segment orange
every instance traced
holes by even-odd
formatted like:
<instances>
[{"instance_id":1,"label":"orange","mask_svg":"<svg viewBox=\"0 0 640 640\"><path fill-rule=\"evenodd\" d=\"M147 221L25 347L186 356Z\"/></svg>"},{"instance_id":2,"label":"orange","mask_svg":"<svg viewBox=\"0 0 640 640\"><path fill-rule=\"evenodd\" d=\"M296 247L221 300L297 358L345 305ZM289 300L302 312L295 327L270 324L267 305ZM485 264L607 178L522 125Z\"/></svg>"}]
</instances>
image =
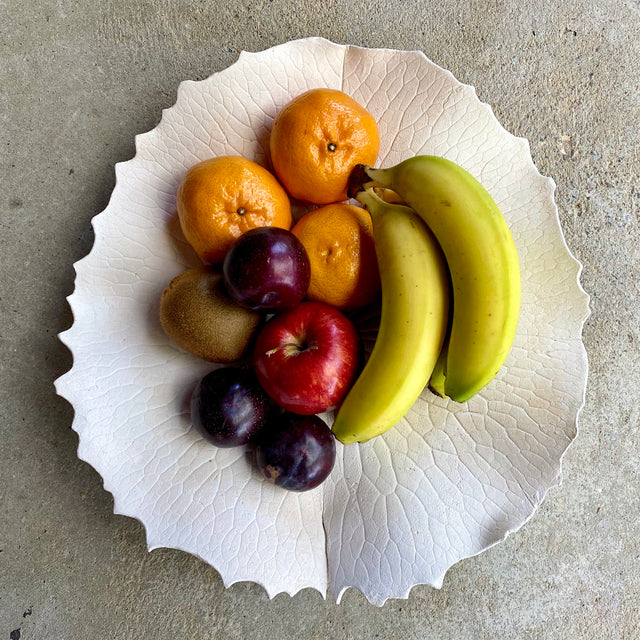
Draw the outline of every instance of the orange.
<instances>
[{"instance_id":1,"label":"orange","mask_svg":"<svg viewBox=\"0 0 640 640\"><path fill-rule=\"evenodd\" d=\"M313 89L296 97L279 111L275 118L270 136L270 149L273 166L276 174L291 196L310 203L324 204L347 200L347 186L349 175L356 164L373 165L376 161L380 145L377 123L371 114L344 92L328 89Z\"/></svg>"},{"instance_id":2,"label":"orange","mask_svg":"<svg viewBox=\"0 0 640 640\"><path fill-rule=\"evenodd\" d=\"M177 196L177 211L183 234L199 256L207 263L219 263L223 261L227 251L236 238L252 228L264 226L271 226L289 229L292 223L290 202L287 194L274 175L258 164L239 156L222 156L199 162L187 171L178 189Z\"/></svg>"},{"instance_id":3,"label":"orange","mask_svg":"<svg viewBox=\"0 0 640 640\"><path fill-rule=\"evenodd\" d=\"M309 257L311 268L311 279L307 294L308 299L326 303L343 310L354 309L369 304L375 300L380 290L380 281L373 237L373 229L370 214L363 208L344 203L335 203L320 207L304 215L294 226L291 231L301 242L305 248Z\"/></svg>"}]
</instances>

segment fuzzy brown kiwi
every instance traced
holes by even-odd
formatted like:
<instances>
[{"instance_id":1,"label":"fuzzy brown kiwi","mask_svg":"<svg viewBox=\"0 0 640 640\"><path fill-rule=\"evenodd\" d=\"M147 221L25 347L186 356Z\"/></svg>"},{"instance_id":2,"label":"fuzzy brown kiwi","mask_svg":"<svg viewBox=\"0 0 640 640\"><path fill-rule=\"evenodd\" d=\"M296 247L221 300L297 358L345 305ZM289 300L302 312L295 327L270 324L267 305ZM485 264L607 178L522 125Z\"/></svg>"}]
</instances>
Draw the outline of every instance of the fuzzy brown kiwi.
<instances>
[{"instance_id":1,"label":"fuzzy brown kiwi","mask_svg":"<svg viewBox=\"0 0 640 640\"><path fill-rule=\"evenodd\" d=\"M200 358L211 362L224 363L234 362L242 358L248 348L255 333L261 322L261 313L240 306L230 298L224 289L222 274L214 268L204 265L186 271L175 277L162 293L160 304L160 320L165 333L176 345Z\"/></svg>"}]
</instances>

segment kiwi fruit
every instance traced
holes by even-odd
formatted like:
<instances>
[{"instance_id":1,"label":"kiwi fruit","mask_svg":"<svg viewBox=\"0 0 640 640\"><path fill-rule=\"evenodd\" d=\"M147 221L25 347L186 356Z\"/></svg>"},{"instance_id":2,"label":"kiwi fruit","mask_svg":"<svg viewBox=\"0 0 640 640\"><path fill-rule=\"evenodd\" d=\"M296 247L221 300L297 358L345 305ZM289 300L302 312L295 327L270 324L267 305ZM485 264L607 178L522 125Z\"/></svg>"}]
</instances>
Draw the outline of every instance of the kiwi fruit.
<instances>
[{"instance_id":1,"label":"kiwi fruit","mask_svg":"<svg viewBox=\"0 0 640 640\"><path fill-rule=\"evenodd\" d=\"M165 333L177 346L198 357L207 361L219 363L234 362L242 358L249 346L256 331L261 323L262 316L259 312L242 307L228 296L224 288L222 273L210 266L204 265L186 271L175 277L162 293L160 303L160 320Z\"/></svg>"}]
</instances>

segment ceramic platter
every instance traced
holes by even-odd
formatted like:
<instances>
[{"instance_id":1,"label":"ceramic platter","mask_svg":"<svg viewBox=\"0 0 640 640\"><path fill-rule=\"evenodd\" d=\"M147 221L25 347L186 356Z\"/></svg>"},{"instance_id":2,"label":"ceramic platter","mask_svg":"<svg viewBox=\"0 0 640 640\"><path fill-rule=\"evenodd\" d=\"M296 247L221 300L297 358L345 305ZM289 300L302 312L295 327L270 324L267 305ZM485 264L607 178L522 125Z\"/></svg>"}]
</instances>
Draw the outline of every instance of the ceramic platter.
<instances>
[{"instance_id":1,"label":"ceramic platter","mask_svg":"<svg viewBox=\"0 0 640 640\"><path fill-rule=\"evenodd\" d=\"M418 52L357 48L314 38L290 42L259 53L242 53L234 65L202 81L181 82L175 105L164 111L157 128L136 137L136 157L116 166L117 182L107 208L94 218L95 242L90 254L76 264L75 291L69 298L75 321L60 337L73 353L73 368L56 381L57 391L75 407L73 427L79 436L78 455L101 474L106 489L114 495L115 512L136 518L145 525L148 548L168 547L184 550L215 567L226 585L247 580L262 585L270 597L311 587L338 602L347 588L356 587L376 606L391 598L404 598L417 583L441 587L446 571L455 563L493 546L529 520L549 489L561 482L561 458L576 435L577 417L584 401L588 365L581 336L589 301L579 284L580 266L565 245L554 201L554 183L535 169L527 141L509 134L470 88ZM338 445L336 466L327 481L315 490L291 493L262 481L241 449L215 449L190 424L188 397L197 380L213 367L174 347L163 334L158 318L159 297L172 278L199 261L181 236L175 213L175 190L185 171L196 162L216 155L239 154L268 166L268 136L275 113L295 95L313 87L339 88L352 96L377 118L382 144L377 167L390 166L414 154L440 154L462 165L483 183L503 211L514 236L522 270L522 310L514 347L498 376L482 393L463 405L436 398L427 390L397 427L364 445Z\"/></svg>"}]
</instances>

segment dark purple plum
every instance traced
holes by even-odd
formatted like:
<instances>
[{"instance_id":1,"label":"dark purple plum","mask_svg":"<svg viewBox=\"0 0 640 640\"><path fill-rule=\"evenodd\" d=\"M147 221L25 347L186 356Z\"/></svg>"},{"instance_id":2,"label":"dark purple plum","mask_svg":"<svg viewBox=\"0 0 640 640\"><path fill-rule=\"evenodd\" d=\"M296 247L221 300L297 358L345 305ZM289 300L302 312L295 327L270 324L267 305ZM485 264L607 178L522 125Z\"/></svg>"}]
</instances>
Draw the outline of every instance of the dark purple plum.
<instances>
[{"instance_id":1,"label":"dark purple plum","mask_svg":"<svg viewBox=\"0 0 640 640\"><path fill-rule=\"evenodd\" d=\"M207 438L218 447L232 447L246 444L265 427L269 419L273 404L260 385L253 371L232 367L224 367L212 371L200 380L193 393L191 400L191 411L193 424L202 431Z\"/></svg>"},{"instance_id":2,"label":"dark purple plum","mask_svg":"<svg viewBox=\"0 0 640 640\"><path fill-rule=\"evenodd\" d=\"M288 490L303 491L316 487L324 481L334 466L336 451L335 439L329 427L316 415L301 415L285 412L273 420L261 433L256 442L256 463L262 474L267 480Z\"/></svg>"},{"instance_id":3,"label":"dark purple plum","mask_svg":"<svg viewBox=\"0 0 640 640\"><path fill-rule=\"evenodd\" d=\"M279 312L295 307L306 294L310 280L310 265L308 256L304 247L294 234L285 229L273 227L259 227L246 232L235 241L228 251L223 264L224 282L229 295L240 304L251 309L273 312Z\"/></svg>"}]
</instances>

